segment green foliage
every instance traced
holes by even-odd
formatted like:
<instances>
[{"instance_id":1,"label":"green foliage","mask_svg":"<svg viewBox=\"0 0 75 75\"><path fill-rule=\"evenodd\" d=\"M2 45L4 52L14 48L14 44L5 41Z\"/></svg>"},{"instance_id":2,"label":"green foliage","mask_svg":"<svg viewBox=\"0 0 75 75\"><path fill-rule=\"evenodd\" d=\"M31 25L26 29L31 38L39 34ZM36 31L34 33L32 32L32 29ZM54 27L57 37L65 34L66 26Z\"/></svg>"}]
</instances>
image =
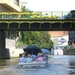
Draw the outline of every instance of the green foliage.
<instances>
[{"instance_id":1,"label":"green foliage","mask_svg":"<svg viewBox=\"0 0 75 75\"><path fill-rule=\"evenodd\" d=\"M27 46L32 45L39 46L40 48L45 47L51 49L52 48L54 44L52 40L51 41L50 36L48 32L46 31L21 31L18 41L18 46L23 46L21 45L25 46L24 45L26 46L29 45Z\"/></svg>"},{"instance_id":2,"label":"green foliage","mask_svg":"<svg viewBox=\"0 0 75 75\"><path fill-rule=\"evenodd\" d=\"M55 15L52 16L48 15L42 15L42 12L35 12L28 9L24 6L21 7L21 12L25 12L25 14L23 14L22 13L21 18L25 18L36 19L57 19L57 16Z\"/></svg>"},{"instance_id":3,"label":"green foliage","mask_svg":"<svg viewBox=\"0 0 75 75\"><path fill-rule=\"evenodd\" d=\"M2 19L2 14L0 14L0 19Z\"/></svg>"},{"instance_id":4,"label":"green foliage","mask_svg":"<svg viewBox=\"0 0 75 75\"><path fill-rule=\"evenodd\" d=\"M21 18L30 18L31 14L33 11L31 11L24 6L21 7L21 12L26 12L26 13L21 15Z\"/></svg>"}]
</instances>

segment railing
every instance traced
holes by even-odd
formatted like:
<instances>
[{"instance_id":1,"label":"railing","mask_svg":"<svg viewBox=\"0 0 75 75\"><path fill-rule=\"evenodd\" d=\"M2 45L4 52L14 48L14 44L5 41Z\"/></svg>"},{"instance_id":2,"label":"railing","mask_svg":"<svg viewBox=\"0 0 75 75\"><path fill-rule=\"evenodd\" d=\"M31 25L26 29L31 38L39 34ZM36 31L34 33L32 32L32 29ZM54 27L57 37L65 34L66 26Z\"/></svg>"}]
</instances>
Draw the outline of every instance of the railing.
<instances>
[{"instance_id":1,"label":"railing","mask_svg":"<svg viewBox=\"0 0 75 75\"><path fill-rule=\"evenodd\" d=\"M72 15L75 15L75 13L71 13L71 14L68 12L0 12L0 19L72 19ZM74 17L73 18L74 20Z\"/></svg>"}]
</instances>

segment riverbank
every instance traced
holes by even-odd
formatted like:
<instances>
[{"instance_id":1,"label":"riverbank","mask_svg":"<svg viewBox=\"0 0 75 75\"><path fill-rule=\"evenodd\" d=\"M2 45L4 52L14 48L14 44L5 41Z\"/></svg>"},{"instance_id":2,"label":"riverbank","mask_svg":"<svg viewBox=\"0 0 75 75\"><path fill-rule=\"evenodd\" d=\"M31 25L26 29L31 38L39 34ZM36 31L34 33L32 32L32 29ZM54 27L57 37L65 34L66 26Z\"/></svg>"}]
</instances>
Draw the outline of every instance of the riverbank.
<instances>
[{"instance_id":1,"label":"riverbank","mask_svg":"<svg viewBox=\"0 0 75 75\"><path fill-rule=\"evenodd\" d=\"M75 49L68 49L63 51L64 53L62 54L67 55L75 55Z\"/></svg>"}]
</instances>

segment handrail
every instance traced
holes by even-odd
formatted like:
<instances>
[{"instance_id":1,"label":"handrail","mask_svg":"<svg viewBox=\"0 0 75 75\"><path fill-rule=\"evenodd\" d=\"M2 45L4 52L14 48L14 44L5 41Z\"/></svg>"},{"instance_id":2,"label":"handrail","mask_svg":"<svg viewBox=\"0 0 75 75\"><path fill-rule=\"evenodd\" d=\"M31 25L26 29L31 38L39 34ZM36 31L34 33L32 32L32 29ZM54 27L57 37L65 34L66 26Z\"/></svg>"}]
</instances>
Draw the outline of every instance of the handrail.
<instances>
[{"instance_id":1,"label":"handrail","mask_svg":"<svg viewBox=\"0 0 75 75\"><path fill-rule=\"evenodd\" d=\"M29 18L27 19L67 19L65 18L69 19L67 18L72 19L73 18L74 19L75 14L74 16L75 13L71 12L73 13L69 12L61 12L55 11L57 12L0 12L0 19L9 19L7 18L13 19L18 18L16 19L21 19L21 18L25 19Z\"/></svg>"}]
</instances>

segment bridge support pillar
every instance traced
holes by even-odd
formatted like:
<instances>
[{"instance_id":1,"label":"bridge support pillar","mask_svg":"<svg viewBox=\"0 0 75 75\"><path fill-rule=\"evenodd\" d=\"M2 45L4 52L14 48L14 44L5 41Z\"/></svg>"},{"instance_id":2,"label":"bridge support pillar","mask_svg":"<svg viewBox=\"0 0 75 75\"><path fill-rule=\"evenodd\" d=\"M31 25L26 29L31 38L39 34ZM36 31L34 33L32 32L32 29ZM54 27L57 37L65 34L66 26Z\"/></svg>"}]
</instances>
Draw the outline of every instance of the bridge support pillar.
<instances>
[{"instance_id":1,"label":"bridge support pillar","mask_svg":"<svg viewBox=\"0 0 75 75\"><path fill-rule=\"evenodd\" d=\"M0 31L0 58L7 58L8 54L7 56L7 51L6 50L8 49L5 49L5 35L4 31Z\"/></svg>"}]
</instances>

